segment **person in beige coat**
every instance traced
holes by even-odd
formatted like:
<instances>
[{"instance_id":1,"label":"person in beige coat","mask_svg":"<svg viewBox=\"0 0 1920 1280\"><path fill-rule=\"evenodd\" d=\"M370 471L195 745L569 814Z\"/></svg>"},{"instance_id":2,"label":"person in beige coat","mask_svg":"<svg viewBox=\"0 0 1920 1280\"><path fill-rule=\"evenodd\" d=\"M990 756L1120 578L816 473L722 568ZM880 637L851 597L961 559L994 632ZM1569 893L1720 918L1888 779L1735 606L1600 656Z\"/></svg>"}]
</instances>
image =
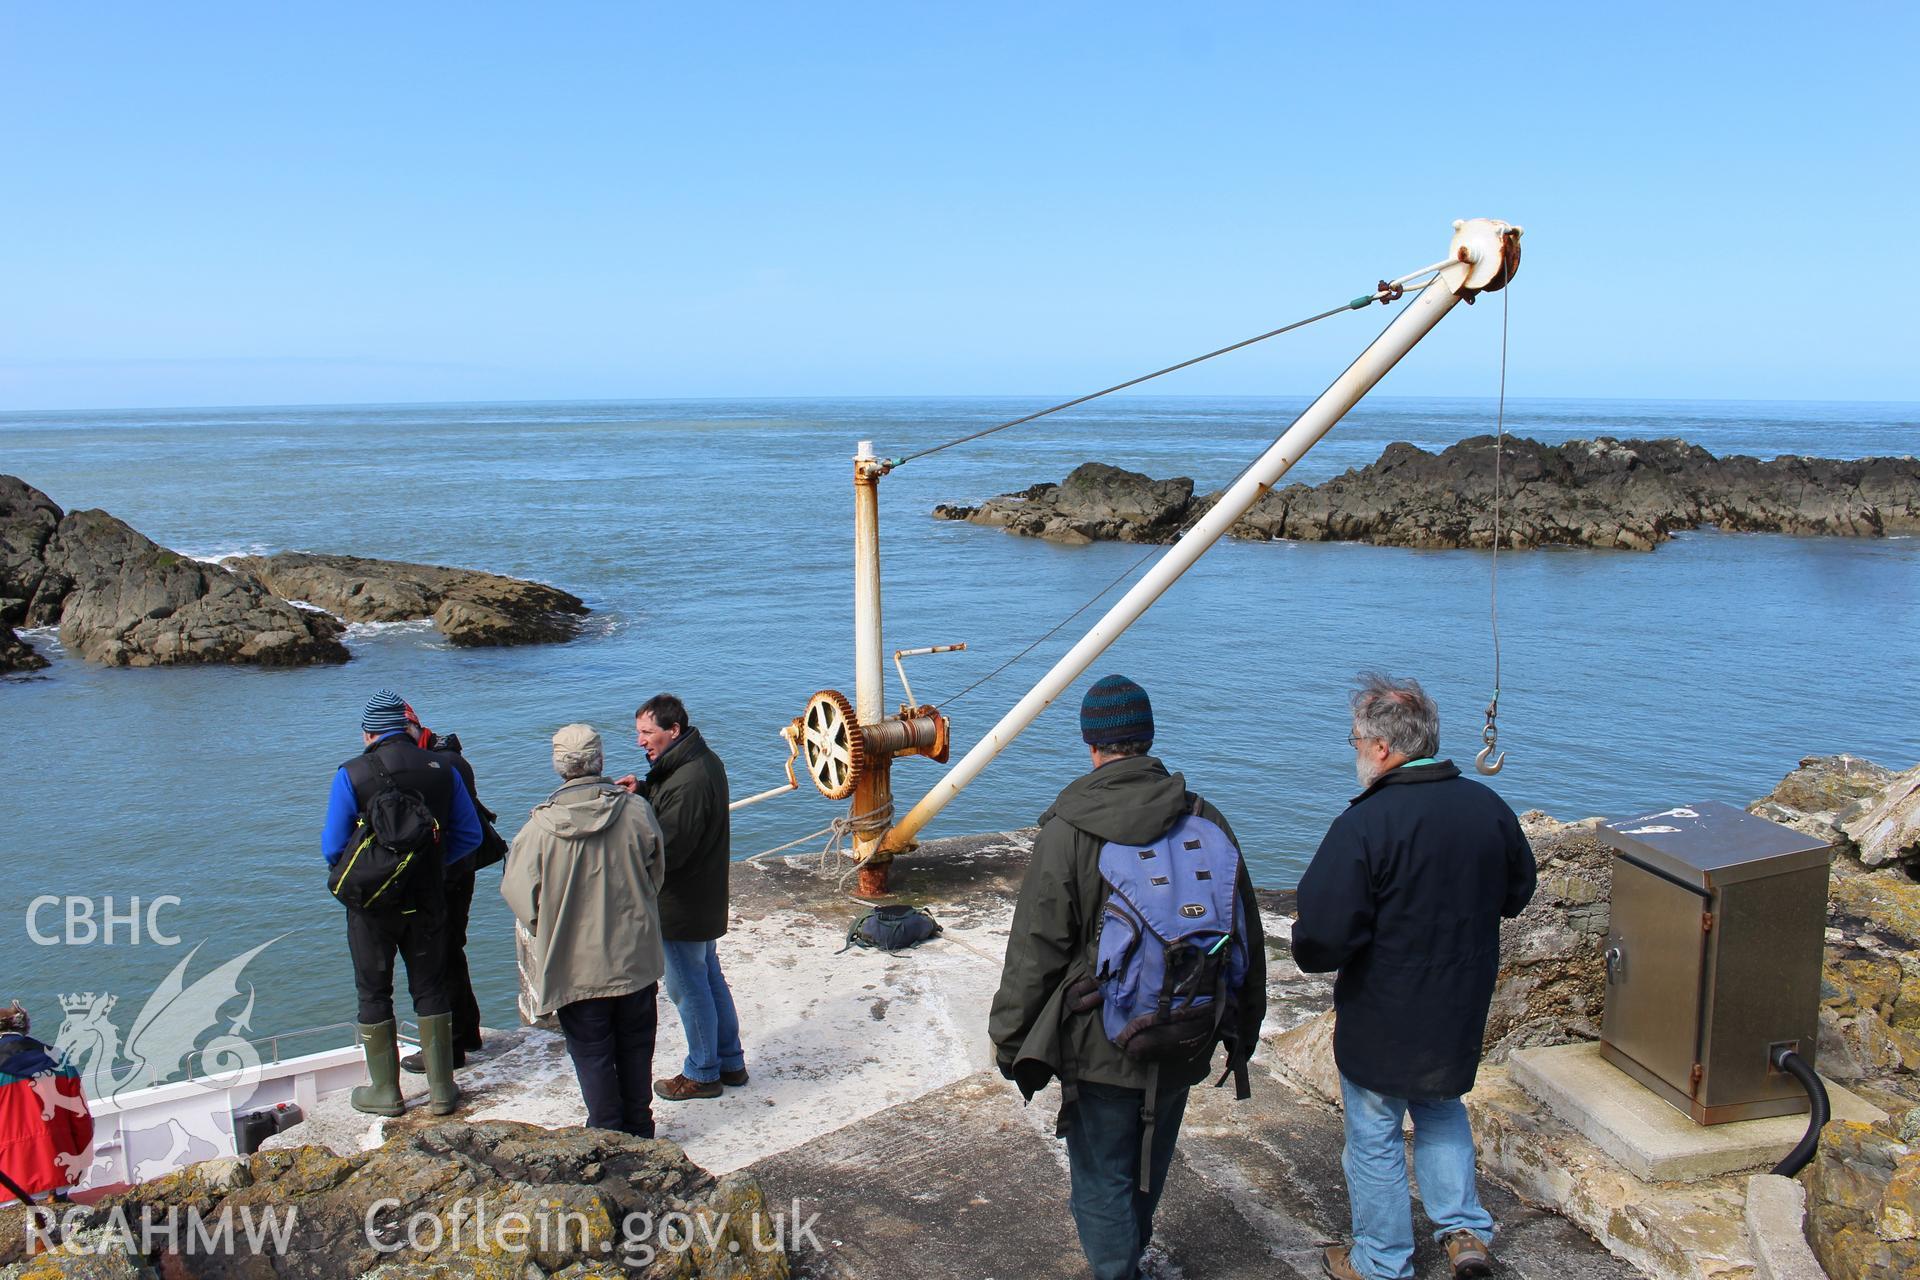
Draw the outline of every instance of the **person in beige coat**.
<instances>
[{"instance_id":1,"label":"person in beige coat","mask_svg":"<svg viewBox=\"0 0 1920 1280\"><path fill-rule=\"evenodd\" d=\"M658 912L658 891L665 875L664 840L649 804L603 777L602 740L589 725L573 723L553 735L553 763L564 784L535 809L513 841L504 870L501 894L531 937L529 977L538 1013L557 1013L587 1108L587 1125L653 1138L652 1063L657 1027L657 987L665 966Z\"/></svg>"}]
</instances>

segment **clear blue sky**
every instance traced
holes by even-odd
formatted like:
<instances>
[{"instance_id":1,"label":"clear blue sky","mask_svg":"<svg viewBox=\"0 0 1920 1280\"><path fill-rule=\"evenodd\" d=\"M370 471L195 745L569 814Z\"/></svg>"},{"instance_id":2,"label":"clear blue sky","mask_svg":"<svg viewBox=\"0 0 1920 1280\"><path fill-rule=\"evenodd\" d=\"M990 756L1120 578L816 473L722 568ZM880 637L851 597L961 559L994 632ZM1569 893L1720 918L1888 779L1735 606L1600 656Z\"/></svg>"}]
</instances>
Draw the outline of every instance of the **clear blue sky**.
<instances>
[{"instance_id":1,"label":"clear blue sky","mask_svg":"<svg viewBox=\"0 0 1920 1280\"><path fill-rule=\"evenodd\" d=\"M1909 298L1920 219L1920 126L1911 68L1920 25L1910 4L1538 5L999 3L18 3L1 6L0 408L606 397L1077 393L1364 293L1372 282L1441 257L1453 217L1498 216L1528 226L1525 264L1513 294L1512 391L1519 395L1920 400L1920 337ZM1321 388L1381 321L1376 309L1161 382L1160 393L1296 394ZM1499 312L1461 309L1381 389L1397 394L1491 394Z\"/></svg>"}]
</instances>

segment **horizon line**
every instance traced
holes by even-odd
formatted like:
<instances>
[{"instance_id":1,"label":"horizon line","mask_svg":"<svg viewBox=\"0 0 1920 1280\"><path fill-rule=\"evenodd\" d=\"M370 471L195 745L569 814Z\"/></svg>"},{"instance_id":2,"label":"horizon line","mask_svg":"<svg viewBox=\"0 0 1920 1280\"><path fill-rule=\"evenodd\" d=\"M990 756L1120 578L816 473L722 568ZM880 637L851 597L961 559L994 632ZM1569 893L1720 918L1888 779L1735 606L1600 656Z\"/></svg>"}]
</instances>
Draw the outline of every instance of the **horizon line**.
<instances>
[{"instance_id":1,"label":"horizon line","mask_svg":"<svg viewBox=\"0 0 1920 1280\"><path fill-rule=\"evenodd\" d=\"M612 397L542 397L518 399L457 399L156 404L152 405L0 408L0 420L37 414L142 413L188 410L239 412L260 410L409 408L566 405L632 405L698 403L741 403L1043 400L1057 398L1061 393L1005 393L815 394L773 395L692 395ZM1746 398L1742 397L1557 395L1508 396L1504 397L1509 404L1576 401L1621 404L1681 404L1876 405L1920 408L1920 400L1805 397ZM1130 400L1245 401L1309 402L1321 393L1116 393L1112 395ZM1369 395L1354 410L1371 401L1426 401L1495 402L1495 395L1388 395Z\"/></svg>"}]
</instances>

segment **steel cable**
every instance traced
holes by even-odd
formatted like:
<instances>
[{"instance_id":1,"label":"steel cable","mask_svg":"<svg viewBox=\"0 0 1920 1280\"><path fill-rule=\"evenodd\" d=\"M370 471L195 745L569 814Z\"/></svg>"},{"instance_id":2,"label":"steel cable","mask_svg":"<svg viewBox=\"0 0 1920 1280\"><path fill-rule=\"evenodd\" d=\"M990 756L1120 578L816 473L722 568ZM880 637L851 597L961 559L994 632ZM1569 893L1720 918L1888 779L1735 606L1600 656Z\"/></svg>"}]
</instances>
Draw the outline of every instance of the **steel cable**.
<instances>
[{"instance_id":1,"label":"steel cable","mask_svg":"<svg viewBox=\"0 0 1920 1280\"><path fill-rule=\"evenodd\" d=\"M1013 656L965 688L936 704L936 708L943 708L992 680L1028 655L1138 571L1141 567L1176 543L1212 509L1210 504L1197 506L1179 529L1165 541L1158 543L1065 618ZM1222 496L1257 464L1264 452L1247 461L1217 492ZM1367 299L1355 299L1356 303L1364 304L1391 292L1393 282L1382 282L1382 288ZM1423 268L1416 276L1430 269Z\"/></svg>"},{"instance_id":2,"label":"steel cable","mask_svg":"<svg viewBox=\"0 0 1920 1280\"><path fill-rule=\"evenodd\" d=\"M1082 404L1306 326L1350 310L1357 310L1376 301L1384 290L1375 293L1321 313L1143 375L956 439L891 460L890 466L894 467Z\"/></svg>"}]
</instances>

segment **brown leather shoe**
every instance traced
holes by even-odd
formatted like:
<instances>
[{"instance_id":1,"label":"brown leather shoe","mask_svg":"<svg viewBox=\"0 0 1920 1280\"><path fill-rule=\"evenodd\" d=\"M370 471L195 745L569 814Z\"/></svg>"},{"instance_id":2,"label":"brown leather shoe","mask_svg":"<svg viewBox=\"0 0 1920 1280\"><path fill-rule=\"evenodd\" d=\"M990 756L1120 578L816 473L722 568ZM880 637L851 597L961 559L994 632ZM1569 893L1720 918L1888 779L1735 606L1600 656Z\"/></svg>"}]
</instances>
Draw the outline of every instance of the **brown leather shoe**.
<instances>
[{"instance_id":1,"label":"brown leather shoe","mask_svg":"<svg viewBox=\"0 0 1920 1280\"><path fill-rule=\"evenodd\" d=\"M723 1070L720 1074L719 1079L721 1084L727 1087L740 1087L746 1085L749 1080L749 1074L745 1066L735 1071Z\"/></svg>"},{"instance_id":2,"label":"brown leather shoe","mask_svg":"<svg viewBox=\"0 0 1920 1280\"><path fill-rule=\"evenodd\" d=\"M1333 1280L1369 1280L1352 1266L1350 1259L1350 1245L1336 1245L1327 1247L1323 1256L1323 1272Z\"/></svg>"},{"instance_id":3,"label":"brown leather shoe","mask_svg":"<svg viewBox=\"0 0 1920 1280\"><path fill-rule=\"evenodd\" d=\"M1471 1280L1492 1275L1492 1270L1489 1246L1474 1231L1463 1229L1448 1234L1443 1242L1456 1280Z\"/></svg>"},{"instance_id":4,"label":"brown leather shoe","mask_svg":"<svg viewBox=\"0 0 1920 1280\"><path fill-rule=\"evenodd\" d=\"M669 1079L656 1081L653 1087L655 1093L659 1098L670 1101L682 1101L696 1099L721 1097L724 1091L720 1081L704 1082L695 1081L683 1074L678 1074Z\"/></svg>"}]
</instances>

